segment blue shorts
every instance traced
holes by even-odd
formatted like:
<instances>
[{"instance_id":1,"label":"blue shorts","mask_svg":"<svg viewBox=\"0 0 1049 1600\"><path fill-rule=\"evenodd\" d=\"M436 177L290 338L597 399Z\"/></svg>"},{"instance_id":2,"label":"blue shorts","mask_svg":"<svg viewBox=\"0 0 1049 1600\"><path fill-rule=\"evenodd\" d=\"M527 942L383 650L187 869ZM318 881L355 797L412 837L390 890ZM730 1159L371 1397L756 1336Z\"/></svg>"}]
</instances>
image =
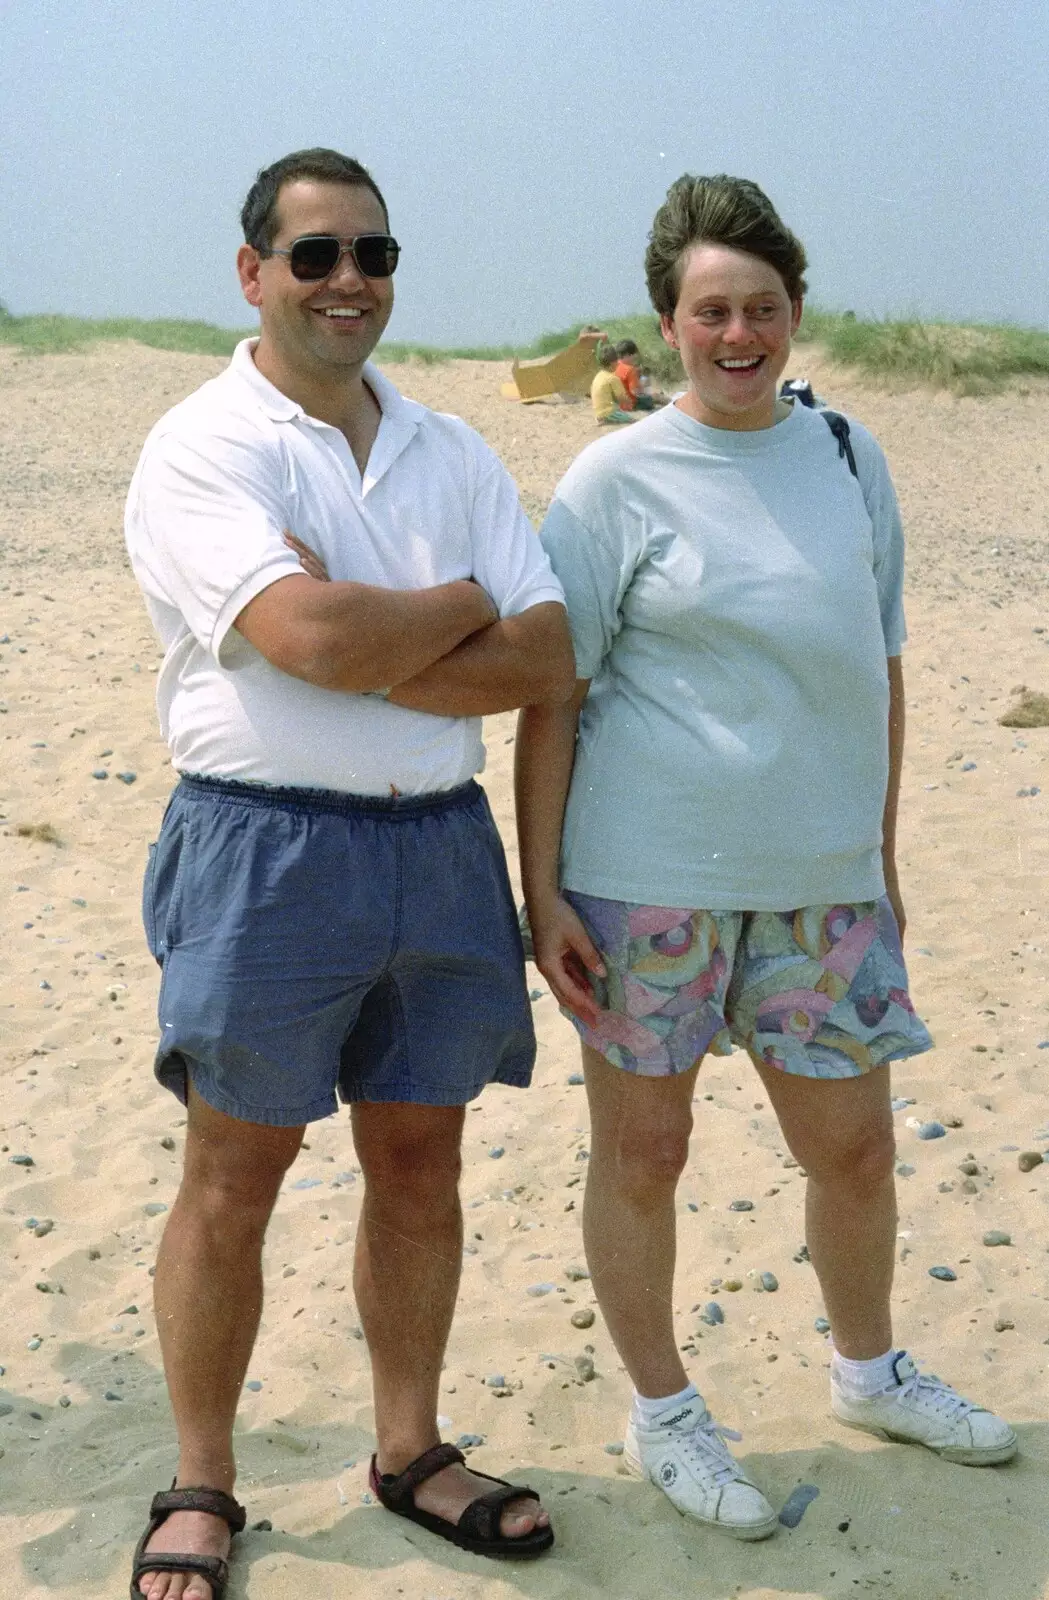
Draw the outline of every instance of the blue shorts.
<instances>
[{"instance_id":1,"label":"blue shorts","mask_svg":"<svg viewBox=\"0 0 1049 1600\"><path fill-rule=\"evenodd\" d=\"M184 1102L188 1079L211 1106L242 1121L293 1127L335 1113L338 1100L461 1106L492 1082L527 1087L536 1050L521 943L502 846L483 791L475 782L442 794L386 799L183 777L170 801L144 876L143 913L149 947L162 969L156 1076Z\"/></svg>"}]
</instances>

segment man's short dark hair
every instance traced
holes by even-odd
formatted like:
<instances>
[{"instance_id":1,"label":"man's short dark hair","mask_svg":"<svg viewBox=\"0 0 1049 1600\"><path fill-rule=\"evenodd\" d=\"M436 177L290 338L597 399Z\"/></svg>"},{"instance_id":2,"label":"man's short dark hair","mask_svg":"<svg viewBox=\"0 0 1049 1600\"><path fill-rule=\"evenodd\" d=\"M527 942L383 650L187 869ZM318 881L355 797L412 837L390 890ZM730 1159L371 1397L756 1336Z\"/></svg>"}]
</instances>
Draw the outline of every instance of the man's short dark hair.
<instances>
[{"instance_id":1,"label":"man's short dark hair","mask_svg":"<svg viewBox=\"0 0 1049 1600\"><path fill-rule=\"evenodd\" d=\"M368 170L358 161L329 148L315 147L288 154L259 172L243 204L240 218L246 244L259 251L269 251L276 236L278 224L276 209L280 190L286 183L302 179L369 188L380 204L389 227L388 210L383 195Z\"/></svg>"},{"instance_id":2,"label":"man's short dark hair","mask_svg":"<svg viewBox=\"0 0 1049 1600\"><path fill-rule=\"evenodd\" d=\"M617 347L618 354L620 359L624 359L629 356L640 354L639 348L636 342L629 338L620 341Z\"/></svg>"}]
</instances>

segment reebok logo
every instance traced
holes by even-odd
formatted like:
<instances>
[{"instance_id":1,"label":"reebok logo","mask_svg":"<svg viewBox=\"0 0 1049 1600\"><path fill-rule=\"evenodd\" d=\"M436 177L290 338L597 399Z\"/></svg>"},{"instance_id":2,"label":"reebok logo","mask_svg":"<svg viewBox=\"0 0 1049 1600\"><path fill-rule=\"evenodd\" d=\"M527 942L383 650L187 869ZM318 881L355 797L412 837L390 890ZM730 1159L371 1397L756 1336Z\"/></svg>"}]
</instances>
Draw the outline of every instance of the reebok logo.
<instances>
[{"instance_id":1,"label":"reebok logo","mask_svg":"<svg viewBox=\"0 0 1049 1600\"><path fill-rule=\"evenodd\" d=\"M668 1418L660 1418L659 1426L664 1427L673 1426L680 1422L690 1419L693 1414L690 1405Z\"/></svg>"}]
</instances>

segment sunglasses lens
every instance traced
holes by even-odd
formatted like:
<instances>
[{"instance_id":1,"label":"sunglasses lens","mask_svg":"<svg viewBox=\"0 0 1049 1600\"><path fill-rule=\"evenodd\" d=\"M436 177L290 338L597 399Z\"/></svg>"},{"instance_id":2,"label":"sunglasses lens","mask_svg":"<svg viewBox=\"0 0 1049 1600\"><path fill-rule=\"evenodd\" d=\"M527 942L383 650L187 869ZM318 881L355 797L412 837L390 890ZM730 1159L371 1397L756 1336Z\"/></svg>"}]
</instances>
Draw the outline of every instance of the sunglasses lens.
<instances>
[{"instance_id":1,"label":"sunglasses lens","mask_svg":"<svg viewBox=\"0 0 1049 1600\"><path fill-rule=\"evenodd\" d=\"M363 276L374 278L388 278L394 273L399 257L399 247L395 239L387 235L359 235L354 242L354 258Z\"/></svg>"},{"instance_id":2,"label":"sunglasses lens","mask_svg":"<svg viewBox=\"0 0 1049 1600\"><path fill-rule=\"evenodd\" d=\"M293 276L300 281L319 281L328 276L334 269L340 257L340 243L336 237L319 235L300 238L292 244L289 264Z\"/></svg>"}]
</instances>

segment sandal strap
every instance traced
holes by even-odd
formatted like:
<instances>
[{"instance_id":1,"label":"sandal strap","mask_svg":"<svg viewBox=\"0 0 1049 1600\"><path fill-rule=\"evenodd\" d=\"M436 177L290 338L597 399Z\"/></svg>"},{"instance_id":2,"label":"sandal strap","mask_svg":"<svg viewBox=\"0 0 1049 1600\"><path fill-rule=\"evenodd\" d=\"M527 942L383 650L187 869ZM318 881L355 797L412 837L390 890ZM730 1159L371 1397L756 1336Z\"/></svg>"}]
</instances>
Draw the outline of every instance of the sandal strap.
<instances>
[{"instance_id":1,"label":"sandal strap","mask_svg":"<svg viewBox=\"0 0 1049 1600\"><path fill-rule=\"evenodd\" d=\"M191 1576L196 1575L203 1576L211 1583L214 1597L220 1598L229 1580L229 1570L227 1562L220 1557L159 1551L144 1554L135 1560L132 1573L132 1582L137 1586L138 1581L144 1574L157 1572Z\"/></svg>"},{"instance_id":2,"label":"sandal strap","mask_svg":"<svg viewBox=\"0 0 1049 1600\"><path fill-rule=\"evenodd\" d=\"M383 1503L389 1508L398 1510L402 1506L414 1507L414 1490L421 1484L449 1465L465 1463L465 1457L462 1451L450 1443L442 1443L427 1450L414 1460L399 1474L378 1474L377 1463L373 1461L375 1483Z\"/></svg>"},{"instance_id":3,"label":"sandal strap","mask_svg":"<svg viewBox=\"0 0 1049 1600\"><path fill-rule=\"evenodd\" d=\"M232 1534L240 1533L246 1525L246 1510L231 1496L220 1490L203 1487L174 1487L155 1495L150 1508L150 1518L159 1524L174 1512L185 1511L201 1512L215 1516L226 1522Z\"/></svg>"},{"instance_id":4,"label":"sandal strap","mask_svg":"<svg viewBox=\"0 0 1049 1600\"><path fill-rule=\"evenodd\" d=\"M502 1510L512 1500L527 1498L535 1500L538 1507L540 1497L536 1492L526 1487L518 1487L506 1482L504 1486L477 1498L468 1505L459 1519L457 1526L461 1533L486 1541L493 1541L501 1537L500 1523Z\"/></svg>"}]
</instances>

